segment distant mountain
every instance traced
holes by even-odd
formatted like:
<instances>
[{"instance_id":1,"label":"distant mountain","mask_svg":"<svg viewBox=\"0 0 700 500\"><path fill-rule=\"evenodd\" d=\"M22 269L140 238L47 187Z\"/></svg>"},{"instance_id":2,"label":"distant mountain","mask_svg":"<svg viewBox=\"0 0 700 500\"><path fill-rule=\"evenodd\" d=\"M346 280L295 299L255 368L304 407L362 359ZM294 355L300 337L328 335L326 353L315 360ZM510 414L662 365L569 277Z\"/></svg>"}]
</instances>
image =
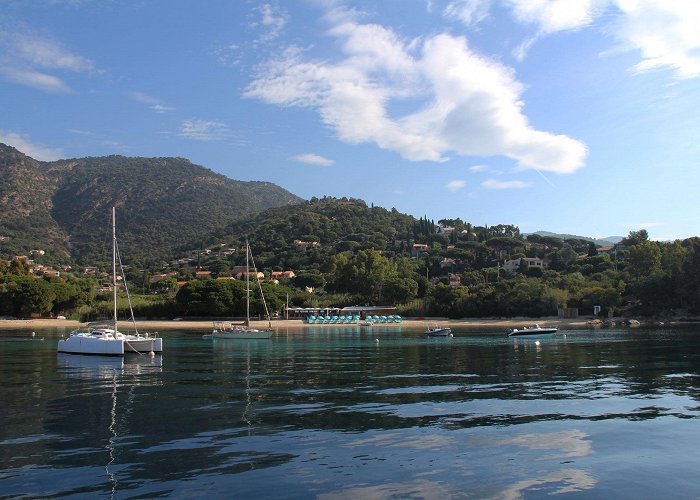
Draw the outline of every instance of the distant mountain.
<instances>
[{"instance_id":1,"label":"distant mountain","mask_svg":"<svg viewBox=\"0 0 700 500\"><path fill-rule=\"evenodd\" d=\"M563 240L570 239L578 239L587 241L591 241L600 246L610 246L621 241L624 238L621 236L611 236L603 238L596 238L566 234L556 233L545 231L538 231L526 234L535 234L541 236L553 237L558 238Z\"/></svg>"},{"instance_id":2,"label":"distant mountain","mask_svg":"<svg viewBox=\"0 0 700 500\"><path fill-rule=\"evenodd\" d=\"M111 207L116 205L120 247L129 258L150 261L166 260L183 248L190 248L209 237L216 230L270 208L301 203L302 199L272 183L235 181L182 158L146 158L115 156L63 160L52 162L39 162L8 146L0 144L0 256L6 257L36 248L55 253L57 257L89 262L104 254L108 232Z\"/></svg>"}]
</instances>

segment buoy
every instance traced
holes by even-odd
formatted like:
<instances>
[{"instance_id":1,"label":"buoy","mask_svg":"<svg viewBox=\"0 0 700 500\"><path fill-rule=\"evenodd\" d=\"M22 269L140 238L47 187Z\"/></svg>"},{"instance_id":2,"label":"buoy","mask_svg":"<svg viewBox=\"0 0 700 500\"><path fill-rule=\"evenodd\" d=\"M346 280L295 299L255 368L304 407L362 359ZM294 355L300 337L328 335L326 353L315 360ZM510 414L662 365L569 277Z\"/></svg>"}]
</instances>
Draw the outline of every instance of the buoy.
<instances>
[{"instance_id":1,"label":"buoy","mask_svg":"<svg viewBox=\"0 0 700 500\"><path fill-rule=\"evenodd\" d=\"M451 334L450 332L449 337L451 337L452 339L453 335L452 332Z\"/></svg>"},{"instance_id":2,"label":"buoy","mask_svg":"<svg viewBox=\"0 0 700 500\"><path fill-rule=\"evenodd\" d=\"M378 343L379 343L379 339L377 338L375 338L375 342Z\"/></svg>"},{"instance_id":3,"label":"buoy","mask_svg":"<svg viewBox=\"0 0 700 500\"><path fill-rule=\"evenodd\" d=\"M540 341L539 340L535 342L535 345L539 346L540 345Z\"/></svg>"},{"instance_id":4,"label":"buoy","mask_svg":"<svg viewBox=\"0 0 700 500\"><path fill-rule=\"evenodd\" d=\"M153 350L152 349L149 353L149 356L152 358L156 357L155 356L155 354Z\"/></svg>"},{"instance_id":5,"label":"buoy","mask_svg":"<svg viewBox=\"0 0 700 500\"><path fill-rule=\"evenodd\" d=\"M31 337L35 337L36 334L33 330L31 335L33 336Z\"/></svg>"}]
</instances>

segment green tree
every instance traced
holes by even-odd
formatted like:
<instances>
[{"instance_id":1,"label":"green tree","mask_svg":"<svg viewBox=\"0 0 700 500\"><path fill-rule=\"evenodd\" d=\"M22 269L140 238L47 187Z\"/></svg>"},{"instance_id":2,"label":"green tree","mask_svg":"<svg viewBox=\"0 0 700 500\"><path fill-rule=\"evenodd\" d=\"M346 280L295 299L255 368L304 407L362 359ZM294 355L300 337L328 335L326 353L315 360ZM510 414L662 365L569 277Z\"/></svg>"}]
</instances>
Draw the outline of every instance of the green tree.
<instances>
[{"instance_id":1,"label":"green tree","mask_svg":"<svg viewBox=\"0 0 700 500\"><path fill-rule=\"evenodd\" d=\"M10 314L17 316L25 317L36 314L43 315L49 312L52 308L56 296L50 284L44 280L38 279L30 275L31 276L17 276L7 282L7 286L2 296L3 302L5 302Z\"/></svg>"},{"instance_id":2,"label":"green tree","mask_svg":"<svg viewBox=\"0 0 700 500\"><path fill-rule=\"evenodd\" d=\"M658 272L661 268L661 251L657 243L649 241L643 241L634 245L627 249L627 270L633 277L637 278Z\"/></svg>"}]
</instances>

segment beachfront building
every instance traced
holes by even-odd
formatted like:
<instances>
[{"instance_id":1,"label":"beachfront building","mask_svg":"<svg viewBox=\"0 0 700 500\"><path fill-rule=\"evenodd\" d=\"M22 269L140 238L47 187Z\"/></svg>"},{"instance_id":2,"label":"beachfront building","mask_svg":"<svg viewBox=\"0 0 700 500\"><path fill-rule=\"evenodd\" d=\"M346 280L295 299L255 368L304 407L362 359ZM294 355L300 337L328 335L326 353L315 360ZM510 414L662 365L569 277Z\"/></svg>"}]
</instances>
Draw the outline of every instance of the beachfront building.
<instances>
[{"instance_id":1,"label":"beachfront building","mask_svg":"<svg viewBox=\"0 0 700 500\"><path fill-rule=\"evenodd\" d=\"M317 317L320 316L324 317L343 316L358 316L363 320L369 317L396 315L398 309L394 306L347 306L342 308L332 307L311 308L293 307L289 307L285 308L285 318L292 319L305 319L311 316Z\"/></svg>"}]
</instances>

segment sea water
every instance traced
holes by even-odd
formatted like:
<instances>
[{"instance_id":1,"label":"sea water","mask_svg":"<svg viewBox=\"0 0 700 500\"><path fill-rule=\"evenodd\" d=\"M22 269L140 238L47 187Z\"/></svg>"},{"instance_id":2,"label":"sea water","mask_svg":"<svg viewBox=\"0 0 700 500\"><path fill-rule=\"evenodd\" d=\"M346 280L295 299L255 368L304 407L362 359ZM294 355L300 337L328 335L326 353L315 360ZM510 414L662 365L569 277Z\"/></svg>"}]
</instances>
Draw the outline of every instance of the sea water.
<instances>
[{"instance_id":1,"label":"sea water","mask_svg":"<svg viewBox=\"0 0 700 500\"><path fill-rule=\"evenodd\" d=\"M328 326L277 332L271 340L203 340L200 331L166 332L163 354L153 358L131 354L121 359L56 353L57 331L40 331L32 342L25 331L0 332L0 497L134 498L139 497L210 498L538 498L552 496L611 498L696 498L700 496L700 328L570 330L544 338L507 338L504 332L453 329L453 338L425 338L420 330L403 325L371 328Z\"/></svg>"}]
</instances>

